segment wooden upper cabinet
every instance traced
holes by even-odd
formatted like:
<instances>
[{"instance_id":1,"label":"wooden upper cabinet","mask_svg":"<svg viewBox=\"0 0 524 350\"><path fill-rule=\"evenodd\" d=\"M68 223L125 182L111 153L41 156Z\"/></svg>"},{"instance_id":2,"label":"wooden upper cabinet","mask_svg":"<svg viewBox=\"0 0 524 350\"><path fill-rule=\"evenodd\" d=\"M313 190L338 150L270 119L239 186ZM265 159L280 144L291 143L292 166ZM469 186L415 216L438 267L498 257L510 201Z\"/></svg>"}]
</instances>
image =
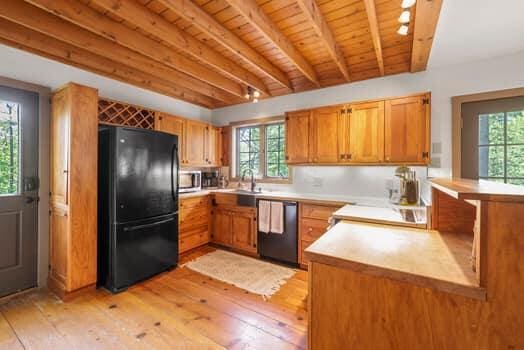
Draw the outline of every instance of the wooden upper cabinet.
<instances>
[{"instance_id":1,"label":"wooden upper cabinet","mask_svg":"<svg viewBox=\"0 0 524 350\"><path fill-rule=\"evenodd\" d=\"M181 164L183 161L184 151L184 130L185 120L182 118L163 113L158 113L156 117L156 130L162 131L168 133L178 136L178 155Z\"/></svg>"},{"instance_id":2,"label":"wooden upper cabinet","mask_svg":"<svg viewBox=\"0 0 524 350\"><path fill-rule=\"evenodd\" d=\"M309 163L309 151L310 119L311 111L307 110L306 111L286 112L285 131L286 129L286 160L288 164L299 163Z\"/></svg>"},{"instance_id":3,"label":"wooden upper cabinet","mask_svg":"<svg viewBox=\"0 0 524 350\"><path fill-rule=\"evenodd\" d=\"M216 127L208 125L206 130L206 134L205 141L206 145L205 152L206 150L205 157L205 161L207 165L212 166L220 166L220 158L221 152L220 147L221 149L220 143L221 145L220 129Z\"/></svg>"},{"instance_id":4,"label":"wooden upper cabinet","mask_svg":"<svg viewBox=\"0 0 524 350\"><path fill-rule=\"evenodd\" d=\"M51 160L50 183L50 189L51 195L50 200L52 204L60 204L67 205L69 200L68 195L69 165L70 137L71 95L69 89L63 89L54 94L52 98L52 111L50 129L50 156Z\"/></svg>"},{"instance_id":5,"label":"wooden upper cabinet","mask_svg":"<svg viewBox=\"0 0 524 350\"><path fill-rule=\"evenodd\" d=\"M206 141L208 124L196 121L186 120L184 133L185 141L184 154L182 166L206 166L209 164L206 160Z\"/></svg>"},{"instance_id":6,"label":"wooden upper cabinet","mask_svg":"<svg viewBox=\"0 0 524 350\"><path fill-rule=\"evenodd\" d=\"M231 146L232 144L232 128L229 126L220 128L220 147L219 149L220 153L220 157L219 161L222 166L230 166L230 161L232 150Z\"/></svg>"},{"instance_id":7,"label":"wooden upper cabinet","mask_svg":"<svg viewBox=\"0 0 524 350\"><path fill-rule=\"evenodd\" d=\"M424 95L387 100L385 103L385 161L395 163L412 163L429 164L430 114L430 98L428 93Z\"/></svg>"},{"instance_id":8,"label":"wooden upper cabinet","mask_svg":"<svg viewBox=\"0 0 524 350\"><path fill-rule=\"evenodd\" d=\"M339 122L339 118L341 106L331 106L312 110L310 119L309 156L310 162L317 163L337 163L339 158L338 144Z\"/></svg>"},{"instance_id":9,"label":"wooden upper cabinet","mask_svg":"<svg viewBox=\"0 0 524 350\"><path fill-rule=\"evenodd\" d=\"M350 136L350 161L357 163L379 163L384 161L384 101L354 104L350 106L350 128L349 132Z\"/></svg>"}]
</instances>

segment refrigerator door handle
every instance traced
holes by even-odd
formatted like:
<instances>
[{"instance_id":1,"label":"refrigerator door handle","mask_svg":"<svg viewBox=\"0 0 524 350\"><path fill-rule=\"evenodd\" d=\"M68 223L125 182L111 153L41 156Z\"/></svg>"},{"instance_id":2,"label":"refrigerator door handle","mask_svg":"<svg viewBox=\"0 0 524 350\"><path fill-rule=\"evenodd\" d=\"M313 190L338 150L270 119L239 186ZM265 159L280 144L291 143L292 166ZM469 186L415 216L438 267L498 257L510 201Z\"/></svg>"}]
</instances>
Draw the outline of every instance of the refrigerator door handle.
<instances>
[{"instance_id":1,"label":"refrigerator door handle","mask_svg":"<svg viewBox=\"0 0 524 350\"><path fill-rule=\"evenodd\" d=\"M179 162L178 153L178 149L177 145L174 145L172 150L172 154L171 175L171 182L172 190L171 188L172 196L173 200L177 201L177 195L176 191L178 191L178 172ZM177 166L176 171L176 175L174 171L175 161ZM175 181L174 177L176 176L176 187L175 185Z\"/></svg>"},{"instance_id":2,"label":"refrigerator door handle","mask_svg":"<svg viewBox=\"0 0 524 350\"><path fill-rule=\"evenodd\" d=\"M125 227L123 230L127 232L134 231L151 227L164 224L170 222L174 220L174 218L170 218L168 219L167 219L152 223L148 224L138 225L137 226Z\"/></svg>"}]
</instances>

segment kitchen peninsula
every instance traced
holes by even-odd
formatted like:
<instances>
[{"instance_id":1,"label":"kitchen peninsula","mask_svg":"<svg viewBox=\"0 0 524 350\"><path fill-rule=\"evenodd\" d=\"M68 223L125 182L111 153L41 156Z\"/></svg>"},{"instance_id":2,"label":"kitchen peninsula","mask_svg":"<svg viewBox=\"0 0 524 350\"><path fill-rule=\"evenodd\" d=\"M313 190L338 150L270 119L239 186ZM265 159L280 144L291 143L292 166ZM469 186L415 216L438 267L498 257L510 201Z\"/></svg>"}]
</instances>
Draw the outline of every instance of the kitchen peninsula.
<instances>
[{"instance_id":1,"label":"kitchen peninsula","mask_svg":"<svg viewBox=\"0 0 524 350\"><path fill-rule=\"evenodd\" d=\"M518 349L524 347L520 334L523 328L524 290L524 236L520 230L524 220L524 190L519 187L482 181L437 179L432 181L432 226L429 230L345 221L341 221L304 251L309 262L309 341L310 349L473 349Z\"/></svg>"}]
</instances>

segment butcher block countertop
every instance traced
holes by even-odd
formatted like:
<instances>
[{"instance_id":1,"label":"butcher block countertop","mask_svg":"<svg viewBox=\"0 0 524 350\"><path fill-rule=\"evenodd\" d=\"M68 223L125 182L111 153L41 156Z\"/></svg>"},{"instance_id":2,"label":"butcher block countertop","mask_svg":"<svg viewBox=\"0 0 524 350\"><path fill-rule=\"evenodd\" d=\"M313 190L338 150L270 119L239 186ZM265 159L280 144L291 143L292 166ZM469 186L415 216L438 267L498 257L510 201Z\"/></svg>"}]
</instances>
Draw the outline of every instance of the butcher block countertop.
<instances>
[{"instance_id":1,"label":"butcher block countertop","mask_svg":"<svg viewBox=\"0 0 524 350\"><path fill-rule=\"evenodd\" d=\"M478 285L475 274L471 266L471 250L472 246L471 237L454 234L442 234L436 231L385 225L341 221L333 227L305 250L306 257L314 262L355 270L359 272L400 281L482 300L486 299L486 291Z\"/></svg>"},{"instance_id":2,"label":"butcher block countertop","mask_svg":"<svg viewBox=\"0 0 524 350\"><path fill-rule=\"evenodd\" d=\"M481 180L457 179L449 179L442 178L430 180L431 186L457 199L470 200L482 200L506 202L524 202L524 186L520 186Z\"/></svg>"},{"instance_id":3,"label":"butcher block countertop","mask_svg":"<svg viewBox=\"0 0 524 350\"><path fill-rule=\"evenodd\" d=\"M375 223L420 228L427 228L427 218L426 207L378 207L350 205L346 205L333 213L333 218L337 220L348 220L353 221Z\"/></svg>"}]
</instances>

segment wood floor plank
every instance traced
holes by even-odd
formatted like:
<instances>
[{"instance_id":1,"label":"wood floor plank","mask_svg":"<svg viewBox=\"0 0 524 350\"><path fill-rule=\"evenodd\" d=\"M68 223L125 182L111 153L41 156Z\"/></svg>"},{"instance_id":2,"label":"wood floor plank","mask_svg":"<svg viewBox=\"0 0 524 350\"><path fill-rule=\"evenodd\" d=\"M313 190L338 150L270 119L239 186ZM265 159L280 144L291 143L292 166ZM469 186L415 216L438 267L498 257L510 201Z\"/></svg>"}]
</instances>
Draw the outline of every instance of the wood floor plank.
<instances>
[{"instance_id":1,"label":"wood floor plank","mask_svg":"<svg viewBox=\"0 0 524 350\"><path fill-rule=\"evenodd\" d=\"M239 348L268 349L276 348L279 349L296 349L300 347L265 332L258 328L224 313L218 311L208 306L206 299L198 300L194 300L170 285L158 280L154 282L146 282L143 286L179 308L191 313L195 315L192 319L188 320L189 324L199 329L216 342L228 348L234 349Z\"/></svg>"},{"instance_id":2,"label":"wood floor plank","mask_svg":"<svg viewBox=\"0 0 524 350\"><path fill-rule=\"evenodd\" d=\"M170 281L160 281L157 283L165 283L172 288L186 295L195 301L206 300L206 305L214 309L260 329L264 331L299 347L304 348L307 341L305 332L298 330L290 325L267 316L263 313L246 308L223 297L219 293L212 289L197 284L187 279L170 279Z\"/></svg>"},{"instance_id":3,"label":"wood floor plank","mask_svg":"<svg viewBox=\"0 0 524 350\"><path fill-rule=\"evenodd\" d=\"M40 310L33 304L32 300L36 296L30 295L25 297L12 300L0 307L4 316L16 333L24 348L29 349L52 349L57 350L73 348L71 344L62 336L52 324L47 321Z\"/></svg>"},{"instance_id":4,"label":"wood floor plank","mask_svg":"<svg viewBox=\"0 0 524 350\"><path fill-rule=\"evenodd\" d=\"M23 347L16 335L16 334L0 311L0 349L14 349L12 350L19 349L23 349Z\"/></svg>"},{"instance_id":5,"label":"wood floor plank","mask_svg":"<svg viewBox=\"0 0 524 350\"><path fill-rule=\"evenodd\" d=\"M0 349L109 349L113 350L136 349L264 349L305 349L307 336L307 272L299 271L267 301L260 296L203 275L184 267L180 267L133 286L127 291L114 295L102 289L86 294L66 303L59 300L49 291L36 291L11 299L0 305ZM214 247L204 246L181 256L180 265L213 251Z\"/></svg>"}]
</instances>

